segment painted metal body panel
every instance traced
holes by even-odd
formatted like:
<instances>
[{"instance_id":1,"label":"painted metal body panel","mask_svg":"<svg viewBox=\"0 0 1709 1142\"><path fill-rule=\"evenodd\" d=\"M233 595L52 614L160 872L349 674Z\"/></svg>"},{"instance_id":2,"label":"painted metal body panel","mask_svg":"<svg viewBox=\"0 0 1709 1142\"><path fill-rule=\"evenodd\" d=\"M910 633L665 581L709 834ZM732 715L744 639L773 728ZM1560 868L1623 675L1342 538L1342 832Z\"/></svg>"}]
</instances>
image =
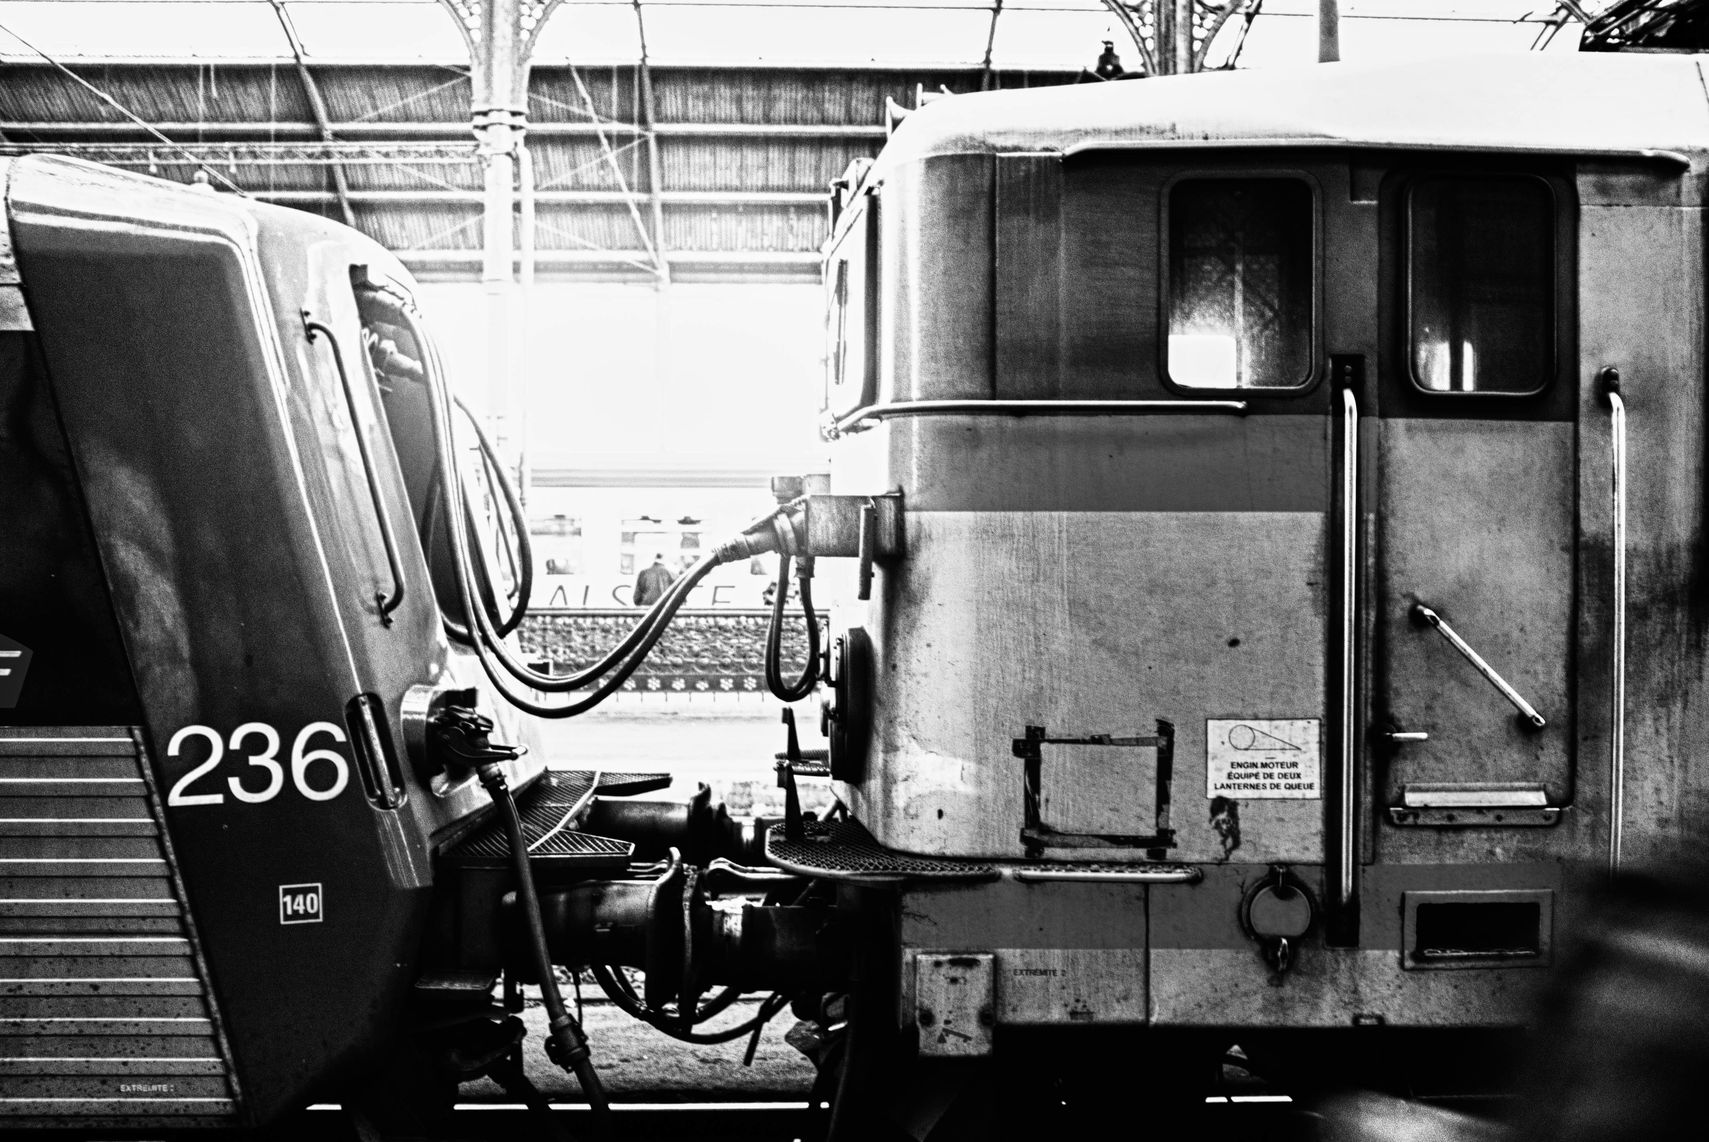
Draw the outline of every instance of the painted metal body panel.
<instances>
[{"instance_id":1,"label":"painted metal body panel","mask_svg":"<svg viewBox=\"0 0 1709 1142\"><path fill-rule=\"evenodd\" d=\"M1318 860L1323 826L1321 800L1261 801L1245 806L1246 832L1212 819L1206 788L1206 722L1211 719L1324 717L1323 516L1308 512L932 512L907 515L908 557L887 575L868 627L882 669L875 685L874 736L866 782L845 788L848 803L882 845L910 852L962 856L1022 856L1023 785L1013 746L1032 724L1059 736L1148 734L1159 719L1173 723L1177 740L1172 793L1179 860L1225 859L1237 847L1245 859Z\"/></svg>"},{"instance_id":2,"label":"painted metal body panel","mask_svg":"<svg viewBox=\"0 0 1709 1142\"><path fill-rule=\"evenodd\" d=\"M394 1036L413 973L431 888L430 839L471 806L439 804L405 762L397 761L406 799L393 810L372 800L349 741L348 704L360 693L376 694L391 723L381 729L394 760L406 757L397 716L401 694L414 683L447 683L452 669L402 485L378 411L350 289L351 266L373 266L405 285L408 276L378 248L346 230L296 212L238 203L62 160L27 160L14 169L9 203L15 248L115 605L192 907L201 923L215 994L228 1023L247 1119L264 1122L346 1072ZM347 400L329 346L304 335L304 309L335 332L352 379L356 415L378 458L380 495L396 529L411 539L400 552L409 593L386 625L373 598L389 578ZM313 922L290 922L285 888L314 886Z\"/></svg>"},{"instance_id":3,"label":"painted metal body panel","mask_svg":"<svg viewBox=\"0 0 1709 1142\"><path fill-rule=\"evenodd\" d=\"M1572 697L1576 512L1574 426L1569 422L1383 419L1378 436L1378 613L1377 716L1406 731L1427 732L1429 740L1396 746L1390 751L1381 805L1399 805L1409 784L1484 785L1512 790L1541 785L1549 805L1564 806L1572 801L1575 728ZM1435 630L1412 616L1419 603L1434 609L1548 721L1540 731L1521 723L1512 704Z\"/></svg>"},{"instance_id":4,"label":"painted metal body panel","mask_svg":"<svg viewBox=\"0 0 1709 1142\"><path fill-rule=\"evenodd\" d=\"M1502 1027L1525 1021L1547 978L1548 957L1466 971L1408 971L1403 969L1402 922L1405 893L1424 889L1478 892L1519 886L1552 891L1558 903L1552 917L1556 932L1574 919L1563 905L1582 884L1569 884L1560 865L1379 865L1366 870L1359 946L1326 947L1317 933L1308 936L1281 983L1240 926L1236 904L1245 892L1269 873L1263 866L1239 865L1208 869L1199 885L1154 887L1149 898L1151 1017L1158 1026L1352 1027L1355 1015L1394 1026ZM1315 870L1299 869L1314 893L1324 890Z\"/></svg>"},{"instance_id":5,"label":"painted metal body panel","mask_svg":"<svg viewBox=\"0 0 1709 1142\"><path fill-rule=\"evenodd\" d=\"M879 571L871 602L839 605L833 626L864 625L876 648L874 728L866 775L841 792L882 843L910 851L1022 859L1014 837L1023 791L1003 767L1015 724L1044 724L1054 733L1147 732L1152 717L1175 722L1171 857L1200 863L1201 883L1141 889L1147 1016L1154 1026L1350 1027L1356 1016L1397 1026L1499 1028L1524 1021L1555 943L1578 924L1582 893L1609 865L1610 756L1617 718L1626 735L1624 864L1666 860L1701 844L1709 734L1692 712L1705 694L1709 604L1701 580L1705 508L1702 188L1709 118L1700 60L1609 58L1470 61L1375 70L1351 66L944 100L908 119L867 179L885 213L879 260L931 246L946 194L925 189L935 179L993 203L988 248L967 251L968 274L938 265L930 322L916 322L917 292L877 299L892 326L956 331L956 301L996 330L929 350L901 337L881 343L878 401L977 398L988 375L991 400L1142 400L1181 396L1163 375L1166 191L1170 176L1301 177L1317 189L1320 370L1298 398L1251 390L1199 394L1248 401L1245 417L935 413L850 433L834 442L833 491L902 494L906 554ZM1557 204L1554 369L1542 394L1508 399L1415 392L1406 373L1406 239L1396 214L1409 179L1451 175L1547 181ZM1326 685L1336 632L1339 478L1331 361L1344 363L1360 416L1354 637L1352 922L1329 941L1320 922L1299 943L1282 986L1242 921L1242 900L1281 862L1324 901L1325 807L1205 796L1241 727L1285 737L1293 719L1338 715ZM1045 896L1002 901L990 887L966 890L1006 920L980 923L942 895L906 894L903 947L993 952L1002 1019L1023 1023L1045 1007L1004 1001L1003 964L1056 914ZM1410 786L1521 787L1560 810L1545 828L1500 821L1397 825L1388 813ZM1618 367L1628 411L1627 699L1614 710L1610 417L1598 374ZM1518 729L1513 706L1434 630L1413 625L1412 603L1434 606L1548 721L1540 733ZM1422 908L1491 917L1488 946L1429 948ZM1129 781L1080 782L1092 819L1126 821ZM1068 930L1037 948L1064 954L1084 945ZM1394 729L1429 732L1428 742L1384 743Z\"/></svg>"}]
</instances>

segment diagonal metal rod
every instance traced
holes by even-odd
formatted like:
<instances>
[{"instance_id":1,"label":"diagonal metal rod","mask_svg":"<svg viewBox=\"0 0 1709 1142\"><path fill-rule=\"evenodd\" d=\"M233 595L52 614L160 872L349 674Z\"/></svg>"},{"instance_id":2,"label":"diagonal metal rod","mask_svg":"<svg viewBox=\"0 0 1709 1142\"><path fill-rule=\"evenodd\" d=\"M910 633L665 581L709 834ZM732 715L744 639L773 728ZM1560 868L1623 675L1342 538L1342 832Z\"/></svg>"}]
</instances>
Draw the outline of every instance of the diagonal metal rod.
<instances>
[{"instance_id":1,"label":"diagonal metal rod","mask_svg":"<svg viewBox=\"0 0 1709 1142\"><path fill-rule=\"evenodd\" d=\"M1530 704L1432 609L1422 603L1414 604L1412 613L1419 621L1434 628L1464 657L1515 707L1530 726L1536 729L1543 729L1547 722Z\"/></svg>"},{"instance_id":2,"label":"diagonal metal rod","mask_svg":"<svg viewBox=\"0 0 1709 1142\"><path fill-rule=\"evenodd\" d=\"M634 199L606 132L596 121L595 126L602 151L620 188L624 193L627 207L641 239L654 263L655 269L662 261L636 205ZM590 93L577 68L571 66L570 74L590 114L597 115L596 107Z\"/></svg>"},{"instance_id":3,"label":"diagonal metal rod","mask_svg":"<svg viewBox=\"0 0 1709 1142\"><path fill-rule=\"evenodd\" d=\"M993 75L993 57L995 40L998 24L1003 8L1003 0L994 0L986 47L983 58L980 87L982 91L990 89Z\"/></svg>"},{"instance_id":4,"label":"diagonal metal rod","mask_svg":"<svg viewBox=\"0 0 1709 1142\"><path fill-rule=\"evenodd\" d=\"M119 102L113 97L5 25L0 23L0 31L16 40L45 61L167 147L188 153L182 146L172 140L154 125L146 121ZM198 168L233 192L241 196L245 193L233 180L197 160ZM113 125L104 123L95 129L111 130Z\"/></svg>"},{"instance_id":5,"label":"diagonal metal rod","mask_svg":"<svg viewBox=\"0 0 1709 1142\"><path fill-rule=\"evenodd\" d=\"M300 38L282 0L269 0L291 48L299 78L307 97L316 126L322 140L328 142L336 141L330 126L330 117L322 95L308 68L304 49ZM344 222L355 229L356 223L355 214L350 200L348 180L341 164L333 163L329 167Z\"/></svg>"}]
</instances>

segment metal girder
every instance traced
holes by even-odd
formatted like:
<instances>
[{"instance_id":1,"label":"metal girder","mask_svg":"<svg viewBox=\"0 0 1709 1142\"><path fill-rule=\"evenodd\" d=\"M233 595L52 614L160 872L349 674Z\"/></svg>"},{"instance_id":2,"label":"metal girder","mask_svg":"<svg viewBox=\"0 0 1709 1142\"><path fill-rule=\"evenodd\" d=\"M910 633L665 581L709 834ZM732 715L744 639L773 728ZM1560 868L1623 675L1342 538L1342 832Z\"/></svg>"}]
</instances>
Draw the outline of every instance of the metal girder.
<instances>
[{"instance_id":1,"label":"metal girder","mask_svg":"<svg viewBox=\"0 0 1709 1142\"><path fill-rule=\"evenodd\" d=\"M661 205L686 206L792 206L823 211L826 196L819 192L789 191L662 191L656 196ZM350 201L376 205L444 204L478 205L484 197L479 190L355 190L349 192ZM535 192L535 202L548 205L630 205L636 196L626 190L584 190L543 190ZM316 204L337 200L331 191L291 189L256 189L248 193L257 200L291 204Z\"/></svg>"},{"instance_id":2,"label":"metal girder","mask_svg":"<svg viewBox=\"0 0 1709 1142\"><path fill-rule=\"evenodd\" d=\"M740 266L764 268L796 268L818 272L823 257L816 251L752 251L679 250L673 254L673 263L679 266ZM624 250L604 249L539 250L535 256L542 267L626 264L650 273L649 254L645 249ZM484 253L478 249L450 250L426 249L396 251L396 256L407 264L432 267L465 266L479 261Z\"/></svg>"},{"instance_id":3,"label":"metal girder","mask_svg":"<svg viewBox=\"0 0 1709 1142\"><path fill-rule=\"evenodd\" d=\"M222 165L269 166L442 164L475 163L480 159L476 143L438 142L382 142L176 143L169 147L158 143L0 143L0 153L57 153L118 166Z\"/></svg>"},{"instance_id":4,"label":"metal girder","mask_svg":"<svg viewBox=\"0 0 1709 1142\"><path fill-rule=\"evenodd\" d=\"M656 123L653 129L659 136L756 138L851 139L884 140L887 131L883 124L820 124ZM311 138L317 133L313 125L299 122L260 121L250 122L182 122L156 122L152 128L168 135L185 135L193 139L216 135L265 135L277 138ZM330 124L330 128L345 139L401 137L405 138L448 139L467 138L470 127L465 123L365 120ZM116 122L0 121L0 131L31 135L102 136L145 134L146 126ZM535 137L618 135L640 135L644 129L639 125L603 119L596 121L540 121L527 124L527 132ZM186 147L206 144L183 143Z\"/></svg>"}]
</instances>

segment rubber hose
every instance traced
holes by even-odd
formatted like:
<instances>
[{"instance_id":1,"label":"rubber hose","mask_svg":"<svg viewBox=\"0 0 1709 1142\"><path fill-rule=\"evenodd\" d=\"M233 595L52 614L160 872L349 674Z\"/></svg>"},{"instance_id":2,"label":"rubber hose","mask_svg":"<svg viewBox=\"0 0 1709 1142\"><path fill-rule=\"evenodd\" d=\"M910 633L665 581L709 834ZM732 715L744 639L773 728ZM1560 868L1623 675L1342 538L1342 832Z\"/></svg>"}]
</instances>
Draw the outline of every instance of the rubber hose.
<instances>
[{"instance_id":1,"label":"rubber hose","mask_svg":"<svg viewBox=\"0 0 1709 1142\"><path fill-rule=\"evenodd\" d=\"M559 1066L572 1070L588 1100L596 1135L607 1140L614 1136L610 1103L591 1061L585 1033L564 1002L553 972L542 918L531 871L526 842L515 801L502 771L494 765L482 767L480 778L503 817L518 883L518 894L528 926L529 946L549 1020L549 1033L556 1050L547 1051Z\"/></svg>"}]
</instances>

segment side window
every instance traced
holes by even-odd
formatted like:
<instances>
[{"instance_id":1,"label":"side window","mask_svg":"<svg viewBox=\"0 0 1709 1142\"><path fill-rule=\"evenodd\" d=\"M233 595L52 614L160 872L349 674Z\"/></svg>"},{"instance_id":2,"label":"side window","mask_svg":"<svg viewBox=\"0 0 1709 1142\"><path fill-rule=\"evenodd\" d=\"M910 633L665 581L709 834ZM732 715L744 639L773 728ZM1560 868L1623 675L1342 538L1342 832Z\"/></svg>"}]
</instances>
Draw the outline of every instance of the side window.
<instances>
[{"instance_id":1,"label":"side window","mask_svg":"<svg viewBox=\"0 0 1709 1142\"><path fill-rule=\"evenodd\" d=\"M1414 385L1427 392L1530 394L1541 390L1555 370L1555 198L1548 183L1536 177L1492 177L1424 176L1411 183L1407 197L1408 349Z\"/></svg>"},{"instance_id":2,"label":"side window","mask_svg":"<svg viewBox=\"0 0 1709 1142\"><path fill-rule=\"evenodd\" d=\"M1167 197L1166 367L1168 378L1179 387L1207 389L1296 388L1309 383L1313 369L1313 301L1314 201L1311 186L1300 179L1275 177L1183 178L1170 186Z\"/></svg>"},{"instance_id":3,"label":"side window","mask_svg":"<svg viewBox=\"0 0 1709 1142\"><path fill-rule=\"evenodd\" d=\"M843 415L872 400L870 388L873 305L872 257L876 226L876 200L868 197L866 206L852 221L837 244L826 268L827 306L825 407L834 415Z\"/></svg>"}]
</instances>

